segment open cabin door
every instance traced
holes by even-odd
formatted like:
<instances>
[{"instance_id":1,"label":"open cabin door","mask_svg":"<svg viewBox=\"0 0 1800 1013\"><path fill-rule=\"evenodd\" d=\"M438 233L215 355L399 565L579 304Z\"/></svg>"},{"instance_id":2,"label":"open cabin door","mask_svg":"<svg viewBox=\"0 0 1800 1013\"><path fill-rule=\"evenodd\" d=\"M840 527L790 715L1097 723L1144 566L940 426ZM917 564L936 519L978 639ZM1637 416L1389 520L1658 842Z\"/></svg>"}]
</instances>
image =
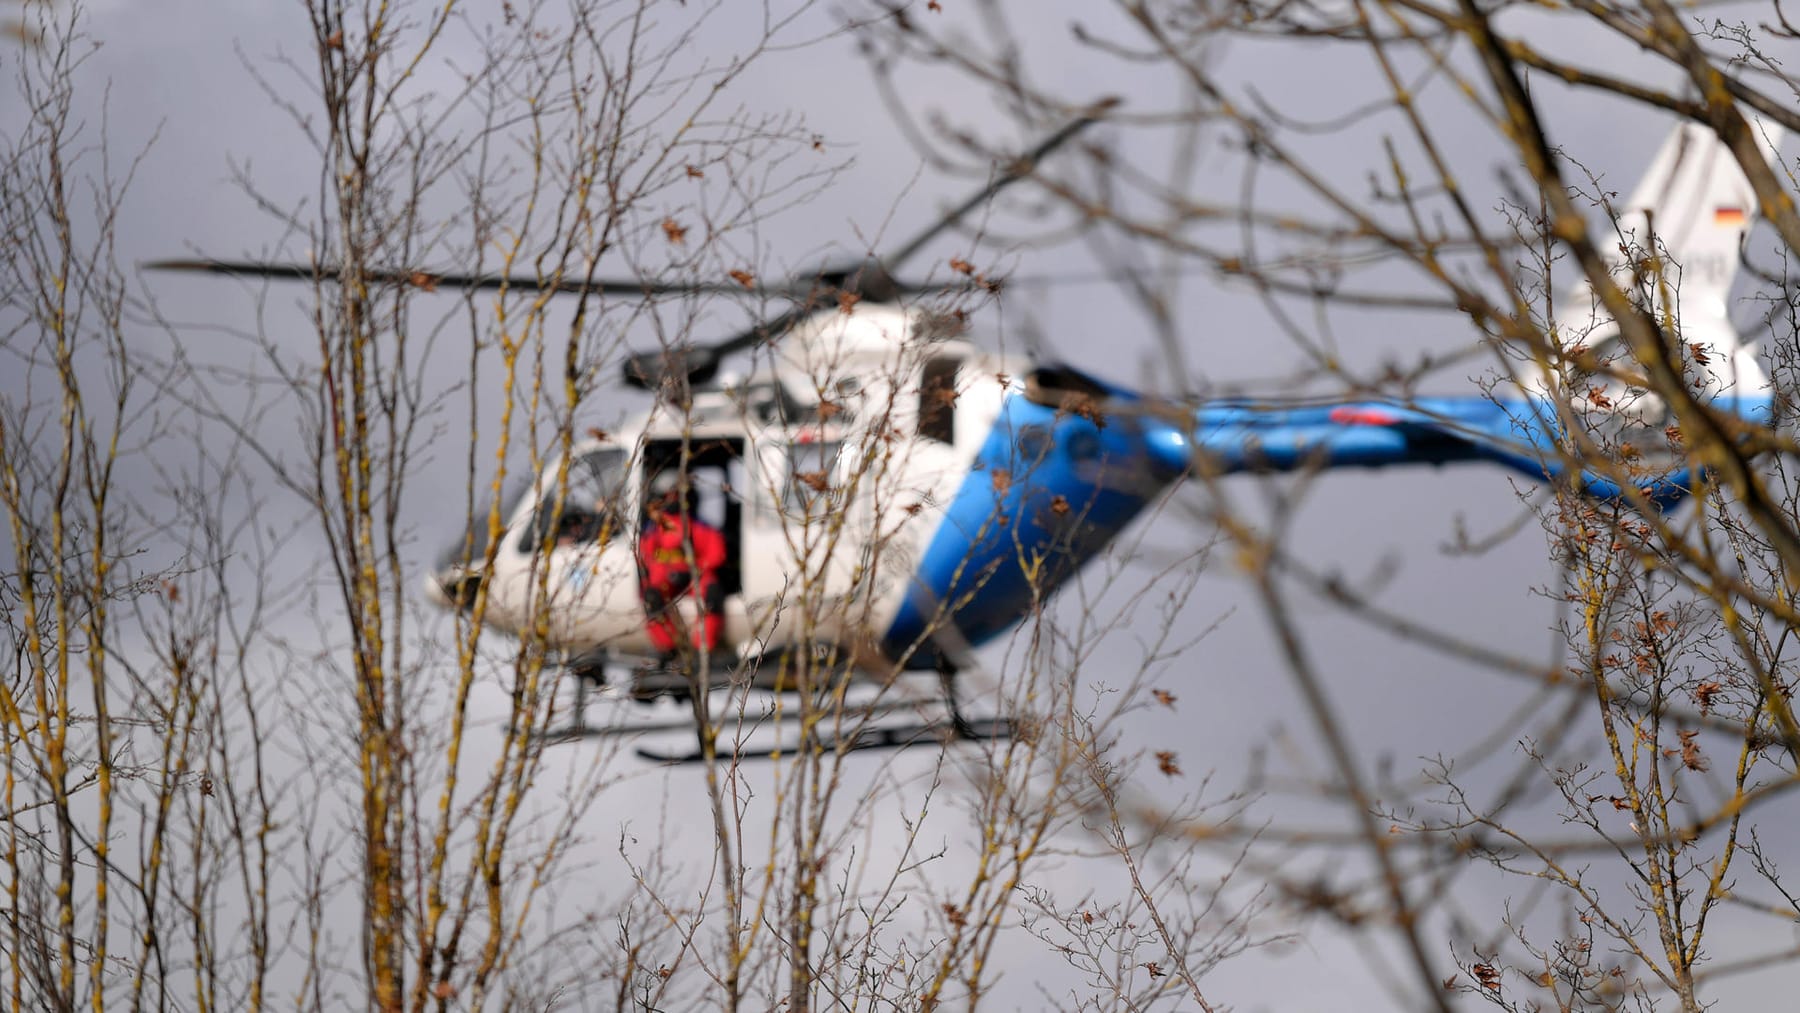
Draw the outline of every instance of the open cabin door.
<instances>
[{"instance_id":1,"label":"open cabin door","mask_svg":"<svg viewBox=\"0 0 1800 1013\"><path fill-rule=\"evenodd\" d=\"M724 593L724 649L737 651L750 634L750 624L745 615L743 597L746 553L746 492L751 488L751 470L745 459L745 441L740 437L696 437L648 440L643 449L643 475L634 522L641 528L644 522L644 501L669 489L692 490L694 519L719 531L726 545L726 560L716 576ZM698 620L698 604L690 593L677 604L685 621L691 624Z\"/></svg>"}]
</instances>

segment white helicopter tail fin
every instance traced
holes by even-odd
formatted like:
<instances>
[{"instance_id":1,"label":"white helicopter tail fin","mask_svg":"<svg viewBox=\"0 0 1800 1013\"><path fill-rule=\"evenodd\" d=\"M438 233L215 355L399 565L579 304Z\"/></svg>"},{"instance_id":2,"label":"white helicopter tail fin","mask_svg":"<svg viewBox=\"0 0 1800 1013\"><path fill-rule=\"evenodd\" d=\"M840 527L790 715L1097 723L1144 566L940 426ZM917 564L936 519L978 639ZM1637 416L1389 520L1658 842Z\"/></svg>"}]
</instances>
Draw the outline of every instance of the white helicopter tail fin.
<instances>
[{"instance_id":1,"label":"white helicopter tail fin","mask_svg":"<svg viewBox=\"0 0 1800 1013\"><path fill-rule=\"evenodd\" d=\"M1754 191L1732 154L1709 127L1683 122L1669 134L1626 204L1617 209L1616 232L1599 243L1621 285L1633 283L1633 273L1654 260L1664 273L1652 277L1647 296L1655 301L1658 315L1670 314L1677 323L1682 341L1702 354L1714 394L1757 395L1767 386L1763 369L1728 318L1728 297L1739 268L1743 238L1759 214ZM1565 345L1599 351L1617 339L1617 329L1583 280L1561 300L1555 324ZM1779 160L1780 128L1752 117L1750 126L1762 140L1766 159ZM1549 377L1523 380L1526 387L1541 392L1553 384ZM1607 400L1617 400L1621 391L1608 391Z\"/></svg>"},{"instance_id":2,"label":"white helicopter tail fin","mask_svg":"<svg viewBox=\"0 0 1800 1013\"><path fill-rule=\"evenodd\" d=\"M1757 200L1751 186L1732 154L1709 127L1683 122L1665 140L1619 218L1620 245L1635 252L1656 253L1666 258L1677 272L1682 317L1725 317L1729 291L1738 269L1743 237L1757 216ZM1766 158L1779 159L1780 128L1752 118L1751 127L1764 141ZM1608 243L1608 255L1620 256Z\"/></svg>"}]
</instances>

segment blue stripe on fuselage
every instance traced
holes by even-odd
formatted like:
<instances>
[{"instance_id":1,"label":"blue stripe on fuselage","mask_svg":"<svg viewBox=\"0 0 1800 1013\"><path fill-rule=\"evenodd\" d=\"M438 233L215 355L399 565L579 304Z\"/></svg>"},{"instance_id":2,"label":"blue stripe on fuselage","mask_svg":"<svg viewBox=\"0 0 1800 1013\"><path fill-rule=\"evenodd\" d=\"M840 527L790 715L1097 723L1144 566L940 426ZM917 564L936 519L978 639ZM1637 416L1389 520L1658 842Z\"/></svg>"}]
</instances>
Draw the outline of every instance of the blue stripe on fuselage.
<instances>
[{"instance_id":1,"label":"blue stripe on fuselage","mask_svg":"<svg viewBox=\"0 0 1800 1013\"><path fill-rule=\"evenodd\" d=\"M1217 474L1472 461L1492 461L1538 481L1560 479L1569 465L1556 450L1563 431L1552 404L1529 399L1441 398L1402 403L1373 401L1297 407L1265 403L1210 403L1196 411L1191 429L1145 414L1122 413L1097 421L1035 403L1016 393L1007 395L998 420L928 545L909 589L883 641L888 654L912 670L934 667L942 653L937 641L980 646L1020 620L1104 547L1180 474L1193 466ZM1659 508L1668 508L1690 494L1692 474L1682 467L1664 474L1647 473L1635 484ZM1763 424L1773 414L1767 395L1716 398L1714 408ZM1610 478L1586 471L1567 477L1586 494L1602 500L1620 499L1624 491ZM1109 389L1114 402L1137 401L1128 391Z\"/></svg>"},{"instance_id":2,"label":"blue stripe on fuselage","mask_svg":"<svg viewBox=\"0 0 1800 1013\"><path fill-rule=\"evenodd\" d=\"M1096 420L1041 405L1013 392L922 556L908 594L883 640L885 649L911 669L933 668L942 654L934 634L947 628L952 643L982 644L1013 626L1112 540L1181 471L1163 462L1183 458L1181 452L1158 454L1151 449L1161 442L1186 442L1172 427L1113 416L1096 425Z\"/></svg>"}]
</instances>

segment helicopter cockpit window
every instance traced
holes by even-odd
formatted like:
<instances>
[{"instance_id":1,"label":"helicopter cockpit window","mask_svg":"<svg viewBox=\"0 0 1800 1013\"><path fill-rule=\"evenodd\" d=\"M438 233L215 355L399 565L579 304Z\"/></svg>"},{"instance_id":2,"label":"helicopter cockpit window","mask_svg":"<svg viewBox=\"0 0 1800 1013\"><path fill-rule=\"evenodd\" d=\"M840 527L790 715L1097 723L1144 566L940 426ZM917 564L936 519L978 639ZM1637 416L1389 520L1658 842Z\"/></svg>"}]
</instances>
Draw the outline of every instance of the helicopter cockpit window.
<instances>
[{"instance_id":1,"label":"helicopter cockpit window","mask_svg":"<svg viewBox=\"0 0 1800 1013\"><path fill-rule=\"evenodd\" d=\"M838 460L842 445L841 441L815 441L790 443L788 457L788 474L783 493L783 511L791 515L802 516L824 513L840 505L842 492L835 487Z\"/></svg>"},{"instance_id":2,"label":"helicopter cockpit window","mask_svg":"<svg viewBox=\"0 0 1800 1013\"><path fill-rule=\"evenodd\" d=\"M437 561L437 570L441 572L449 569L482 564L488 550L490 504L482 503L471 511L462 536L449 543L441 553ZM532 486L529 477L514 475L506 481L500 501L499 516L503 524L510 522L518 506L530 493Z\"/></svg>"},{"instance_id":3,"label":"helicopter cockpit window","mask_svg":"<svg viewBox=\"0 0 1800 1013\"><path fill-rule=\"evenodd\" d=\"M625 451L611 448L590 452L572 461L569 471L567 491L563 499L561 513L557 513L557 492L553 487L540 503L519 545L519 552L533 552L543 544L547 535L554 529L554 546L594 543L616 535L621 529L625 479L627 473Z\"/></svg>"}]
</instances>

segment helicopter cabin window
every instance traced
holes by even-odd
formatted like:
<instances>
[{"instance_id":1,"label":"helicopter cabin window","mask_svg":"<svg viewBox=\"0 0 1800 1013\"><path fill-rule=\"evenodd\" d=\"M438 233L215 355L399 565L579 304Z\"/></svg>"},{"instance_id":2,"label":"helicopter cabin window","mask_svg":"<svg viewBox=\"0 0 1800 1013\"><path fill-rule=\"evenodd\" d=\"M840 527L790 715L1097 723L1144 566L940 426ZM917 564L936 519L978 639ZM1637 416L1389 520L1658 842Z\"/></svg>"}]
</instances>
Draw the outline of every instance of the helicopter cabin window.
<instances>
[{"instance_id":1,"label":"helicopter cabin window","mask_svg":"<svg viewBox=\"0 0 1800 1013\"><path fill-rule=\"evenodd\" d=\"M853 424L857 416L857 408L863 397L862 383L858 378L852 376L839 379L827 386L813 412L813 418L820 423L842 426Z\"/></svg>"},{"instance_id":2,"label":"helicopter cabin window","mask_svg":"<svg viewBox=\"0 0 1800 1013\"><path fill-rule=\"evenodd\" d=\"M951 357L936 357L925 362L921 380L917 430L920 437L953 445L958 373L961 361Z\"/></svg>"},{"instance_id":3,"label":"helicopter cabin window","mask_svg":"<svg viewBox=\"0 0 1800 1013\"><path fill-rule=\"evenodd\" d=\"M842 445L841 441L815 440L790 444L788 452L788 474L783 493L783 511L791 515L798 516L816 515L836 508L841 503L842 493L836 486L837 466Z\"/></svg>"},{"instance_id":4,"label":"helicopter cabin window","mask_svg":"<svg viewBox=\"0 0 1800 1013\"><path fill-rule=\"evenodd\" d=\"M566 490L559 513L557 490L552 486L540 503L518 546L520 552L535 552L549 537L554 547L600 542L616 536L621 530L626 458L623 449L609 448L589 452L571 462Z\"/></svg>"}]
</instances>

